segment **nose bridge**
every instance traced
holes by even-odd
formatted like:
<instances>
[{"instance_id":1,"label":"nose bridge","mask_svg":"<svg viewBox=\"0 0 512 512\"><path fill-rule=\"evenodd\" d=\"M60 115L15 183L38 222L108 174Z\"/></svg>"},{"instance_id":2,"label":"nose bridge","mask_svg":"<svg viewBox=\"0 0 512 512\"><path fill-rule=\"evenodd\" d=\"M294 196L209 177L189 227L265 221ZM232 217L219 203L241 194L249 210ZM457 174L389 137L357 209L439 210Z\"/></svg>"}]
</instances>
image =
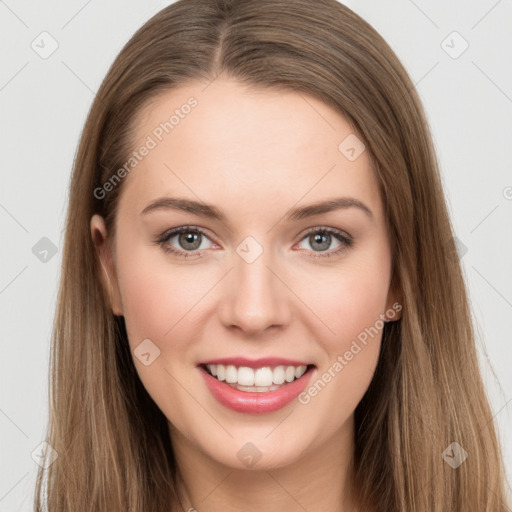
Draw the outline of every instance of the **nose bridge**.
<instances>
[{"instance_id":1,"label":"nose bridge","mask_svg":"<svg viewBox=\"0 0 512 512\"><path fill-rule=\"evenodd\" d=\"M285 288L276 275L275 254L270 247L265 247L253 237L247 237L237 247L234 256L234 267L225 297L225 303L223 309L223 321L226 326L235 325L247 332L253 333L271 326L283 325L288 319Z\"/></svg>"}]
</instances>

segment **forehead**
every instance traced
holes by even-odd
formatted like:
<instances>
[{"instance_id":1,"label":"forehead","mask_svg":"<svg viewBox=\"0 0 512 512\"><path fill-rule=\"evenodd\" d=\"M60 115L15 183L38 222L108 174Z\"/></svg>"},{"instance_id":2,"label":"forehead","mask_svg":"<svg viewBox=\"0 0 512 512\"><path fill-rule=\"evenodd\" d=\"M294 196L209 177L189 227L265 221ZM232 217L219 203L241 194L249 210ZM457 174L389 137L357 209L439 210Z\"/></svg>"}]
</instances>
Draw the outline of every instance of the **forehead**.
<instances>
[{"instance_id":1,"label":"forehead","mask_svg":"<svg viewBox=\"0 0 512 512\"><path fill-rule=\"evenodd\" d=\"M374 204L379 201L377 186L368 152L364 150L356 159L347 158L346 145L354 146L357 153L362 148L349 122L336 111L316 98L301 92L250 88L232 80L216 78L211 84L192 82L161 94L140 111L134 122L135 145L133 150L138 153L137 160L125 179L121 201L141 210L148 201L163 195L178 195L225 205L232 204L250 215L256 206L261 209L277 203L290 207L304 198L311 201L341 194L354 196Z\"/></svg>"}]
</instances>

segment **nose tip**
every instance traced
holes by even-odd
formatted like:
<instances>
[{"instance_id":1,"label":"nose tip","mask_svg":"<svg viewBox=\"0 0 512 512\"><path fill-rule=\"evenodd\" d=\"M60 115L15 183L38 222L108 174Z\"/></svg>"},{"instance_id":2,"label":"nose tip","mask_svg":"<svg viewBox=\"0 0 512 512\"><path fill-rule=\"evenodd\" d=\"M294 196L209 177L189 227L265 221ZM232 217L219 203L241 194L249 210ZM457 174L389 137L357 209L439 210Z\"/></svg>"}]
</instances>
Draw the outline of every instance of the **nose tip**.
<instances>
[{"instance_id":1,"label":"nose tip","mask_svg":"<svg viewBox=\"0 0 512 512\"><path fill-rule=\"evenodd\" d=\"M250 263L241 258L236 263L230 278L226 284L224 299L219 311L222 321L227 327L240 329L248 335L254 335L271 327L283 326L289 320L289 309L287 303L286 287L277 279L266 258L262 255Z\"/></svg>"}]
</instances>

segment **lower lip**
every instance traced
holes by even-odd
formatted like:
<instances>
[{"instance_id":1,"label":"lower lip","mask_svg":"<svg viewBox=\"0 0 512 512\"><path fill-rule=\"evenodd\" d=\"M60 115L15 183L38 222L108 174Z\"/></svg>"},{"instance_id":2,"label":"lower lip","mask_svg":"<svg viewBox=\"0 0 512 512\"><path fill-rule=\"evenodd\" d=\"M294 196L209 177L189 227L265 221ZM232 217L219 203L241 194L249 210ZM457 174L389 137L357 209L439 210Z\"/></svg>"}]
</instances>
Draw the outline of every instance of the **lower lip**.
<instances>
[{"instance_id":1,"label":"lower lip","mask_svg":"<svg viewBox=\"0 0 512 512\"><path fill-rule=\"evenodd\" d=\"M208 388L214 397L223 405L235 411L239 412L257 414L273 412L281 409L297 397L306 388L315 367L309 367L307 371L299 378L289 383L283 385L277 390L265 392L244 392L232 387L224 382L220 381L211 375L202 367L198 367L203 377Z\"/></svg>"}]
</instances>

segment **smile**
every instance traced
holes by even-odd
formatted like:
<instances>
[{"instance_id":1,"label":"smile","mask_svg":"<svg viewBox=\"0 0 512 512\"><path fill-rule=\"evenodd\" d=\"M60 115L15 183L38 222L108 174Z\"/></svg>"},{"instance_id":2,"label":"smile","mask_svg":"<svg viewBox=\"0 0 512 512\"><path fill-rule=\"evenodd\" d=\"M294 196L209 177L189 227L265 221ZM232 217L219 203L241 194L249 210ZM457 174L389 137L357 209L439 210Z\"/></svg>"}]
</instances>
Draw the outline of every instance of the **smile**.
<instances>
[{"instance_id":1,"label":"smile","mask_svg":"<svg viewBox=\"0 0 512 512\"><path fill-rule=\"evenodd\" d=\"M218 402L228 408L238 412L258 414L272 412L282 408L294 400L307 386L316 367L312 364L302 364L290 361L269 359L256 361L238 360L231 360L222 362L210 362L197 365L209 391ZM278 362L296 363L294 364L275 364Z\"/></svg>"},{"instance_id":2,"label":"smile","mask_svg":"<svg viewBox=\"0 0 512 512\"><path fill-rule=\"evenodd\" d=\"M293 366L285 366L281 365L273 367L263 367L258 369L254 369L246 366L237 367L233 365L214 364L210 364L205 367L209 373L218 380L226 383L237 389L244 391L265 392L277 389L286 382L289 383L299 378L307 371L307 365Z\"/></svg>"}]
</instances>

